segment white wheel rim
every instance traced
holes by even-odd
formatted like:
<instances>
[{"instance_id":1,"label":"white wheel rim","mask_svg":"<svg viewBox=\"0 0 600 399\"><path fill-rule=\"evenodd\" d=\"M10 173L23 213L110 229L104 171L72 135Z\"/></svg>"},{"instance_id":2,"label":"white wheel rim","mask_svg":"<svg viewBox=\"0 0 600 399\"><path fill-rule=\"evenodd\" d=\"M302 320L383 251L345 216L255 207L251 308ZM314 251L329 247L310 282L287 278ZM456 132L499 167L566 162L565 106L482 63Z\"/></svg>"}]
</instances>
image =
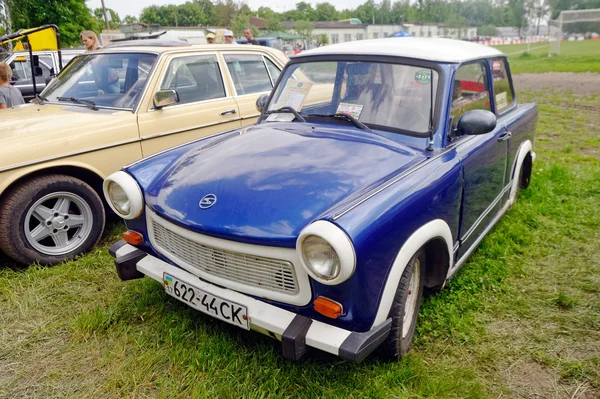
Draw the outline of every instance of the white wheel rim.
<instances>
[{"instance_id":1,"label":"white wheel rim","mask_svg":"<svg viewBox=\"0 0 600 399\"><path fill-rule=\"evenodd\" d=\"M87 202L76 194L68 192L56 192L47 195L38 200L29 208L24 221L24 233L29 244L37 251L45 255L58 256L64 255L76 249L84 243L91 233L93 222L93 216L91 208Z\"/></svg>"},{"instance_id":2,"label":"white wheel rim","mask_svg":"<svg viewBox=\"0 0 600 399\"><path fill-rule=\"evenodd\" d=\"M414 263L409 284L407 295L404 308L404 314L402 328L402 338L405 338L410 332L414 315L416 310L419 291L420 283L420 260L417 258Z\"/></svg>"}]
</instances>

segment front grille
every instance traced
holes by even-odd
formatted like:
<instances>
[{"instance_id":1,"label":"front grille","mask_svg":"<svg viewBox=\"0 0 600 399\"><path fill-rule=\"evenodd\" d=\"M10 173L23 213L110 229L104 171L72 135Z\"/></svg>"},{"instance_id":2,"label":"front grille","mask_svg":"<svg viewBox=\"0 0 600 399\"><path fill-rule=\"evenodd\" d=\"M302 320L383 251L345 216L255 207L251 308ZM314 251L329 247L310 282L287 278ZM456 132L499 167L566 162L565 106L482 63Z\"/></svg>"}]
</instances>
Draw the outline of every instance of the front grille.
<instances>
[{"instance_id":1,"label":"front grille","mask_svg":"<svg viewBox=\"0 0 600 399\"><path fill-rule=\"evenodd\" d=\"M197 269L214 276L251 286L275 291L287 294L298 294L298 286L293 264L287 261L238 253L198 243L180 235L170 230L153 220L152 223L154 238L157 244L162 250L166 251L165 256L171 254Z\"/></svg>"}]
</instances>

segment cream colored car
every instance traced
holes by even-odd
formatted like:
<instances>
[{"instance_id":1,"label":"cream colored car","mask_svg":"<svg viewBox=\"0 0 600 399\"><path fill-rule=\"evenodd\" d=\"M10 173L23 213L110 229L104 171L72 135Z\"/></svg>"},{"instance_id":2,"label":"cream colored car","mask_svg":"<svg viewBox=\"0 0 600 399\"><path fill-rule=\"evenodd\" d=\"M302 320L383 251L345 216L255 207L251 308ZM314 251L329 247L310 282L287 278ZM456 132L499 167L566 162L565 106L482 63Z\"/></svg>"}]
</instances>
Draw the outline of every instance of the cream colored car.
<instances>
[{"instance_id":1,"label":"cream colored car","mask_svg":"<svg viewBox=\"0 0 600 399\"><path fill-rule=\"evenodd\" d=\"M136 42L103 49L77 57L48 86L36 103L1 111L0 124L0 250L18 262L54 264L89 250L98 242L104 228L106 213L100 195L103 178L127 164L170 147L219 132L254 123L259 114L255 104L259 95L269 92L288 58L280 51L260 46L205 45L201 46L183 46L172 43L150 43Z\"/></svg>"}]
</instances>

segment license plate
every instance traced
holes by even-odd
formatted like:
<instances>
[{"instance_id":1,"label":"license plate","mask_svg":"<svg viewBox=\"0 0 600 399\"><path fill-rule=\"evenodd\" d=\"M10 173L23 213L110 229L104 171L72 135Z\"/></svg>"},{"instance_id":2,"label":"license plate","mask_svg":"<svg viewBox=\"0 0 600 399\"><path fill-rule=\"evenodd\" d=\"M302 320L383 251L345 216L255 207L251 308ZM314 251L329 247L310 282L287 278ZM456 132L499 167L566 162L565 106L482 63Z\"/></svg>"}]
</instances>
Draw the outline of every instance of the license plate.
<instances>
[{"instance_id":1,"label":"license plate","mask_svg":"<svg viewBox=\"0 0 600 399\"><path fill-rule=\"evenodd\" d=\"M163 279L165 290L167 294L176 298L191 307L225 322L229 323L247 330L250 330L249 326L247 312L247 307L232 302L203 291L186 282L180 280L164 272Z\"/></svg>"}]
</instances>

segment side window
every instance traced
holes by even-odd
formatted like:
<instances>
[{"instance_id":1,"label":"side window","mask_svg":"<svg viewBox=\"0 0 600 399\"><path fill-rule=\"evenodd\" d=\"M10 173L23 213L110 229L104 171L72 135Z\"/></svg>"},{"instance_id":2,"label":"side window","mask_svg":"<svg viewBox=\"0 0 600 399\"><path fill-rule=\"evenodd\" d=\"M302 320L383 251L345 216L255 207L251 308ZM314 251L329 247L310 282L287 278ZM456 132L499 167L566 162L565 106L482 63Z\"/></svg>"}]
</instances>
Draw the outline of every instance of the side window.
<instances>
[{"instance_id":1,"label":"side window","mask_svg":"<svg viewBox=\"0 0 600 399\"><path fill-rule=\"evenodd\" d=\"M473 63L461 66L456 72L453 89L451 107L451 115L453 118L453 125L455 127L461 115L470 110L480 109L490 111L490 105L488 81L485 66L481 63Z\"/></svg>"},{"instance_id":2,"label":"side window","mask_svg":"<svg viewBox=\"0 0 600 399\"><path fill-rule=\"evenodd\" d=\"M169 66L166 74L160 87L162 89L174 89L178 92L180 104L184 104L214 99L226 97L224 86L219 67L216 55L196 55L198 56L181 57L172 60Z\"/></svg>"},{"instance_id":3,"label":"side window","mask_svg":"<svg viewBox=\"0 0 600 399\"><path fill-rule=\"evenodd\" d=\"M31 80L31 66L29 60L24 56L17 56L14 60L10 65L12 72L12 81L16 81L16 84L22 83L26 83Z\"/></svg>"},{"instance_id":4,"label":"side window","mask_svg":"<svg viewBox=\"0 0 600 399\"><path fill-rule=\"evenodd\" d=\"M232 77L234 85L237 95L257 93L272 90L272 84L265 64L261 55L239 54L225 54L224 56L229 72Z\"/></svg>"},{"instance_id":5,"label":"side window","mask_svg":"<svg viewBox=\"0 0 600 399\"><path fill-rule=\"evenodd\" d=\"M270 74L273 85L277 80L280 74L281 74L281 70L269 59L265 57L264 57L269 73Z\"/></svg>"},{"instance_id":6,"label":"side window","mask_svg":"<svg viewBox=\"0 0 600 399\"><path fill-rule=\"evenodd\" d=\"M514 95L508 76L506 61L505 59L494 59L492 62L492 69L493 79L494 95L495 107L498 113L502 113L511 106L514 100Z\"/></svg>"}]
</instances>

